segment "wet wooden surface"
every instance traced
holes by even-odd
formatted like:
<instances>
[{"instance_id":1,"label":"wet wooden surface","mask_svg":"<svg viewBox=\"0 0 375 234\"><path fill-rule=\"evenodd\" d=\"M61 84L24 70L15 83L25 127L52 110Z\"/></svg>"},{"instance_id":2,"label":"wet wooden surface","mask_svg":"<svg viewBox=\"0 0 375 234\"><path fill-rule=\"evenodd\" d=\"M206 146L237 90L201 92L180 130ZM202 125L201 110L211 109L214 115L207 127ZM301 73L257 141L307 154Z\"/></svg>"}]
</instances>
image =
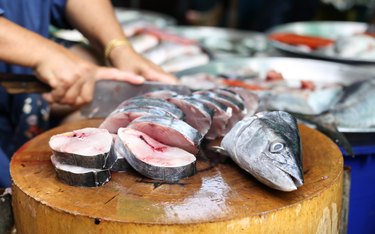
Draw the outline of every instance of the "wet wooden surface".
<instances>
[{"instance_id":1,"label":"wet wooden surface","mask_svg":"<svg viewBox=\"0 0 375 234\"><path fill-rule=\"evenodd\" d=\"M113 173L111 181L102 187L92 188L75 187L64 184L57 179L50 160L51 151L48 145L49 138L55 134L90 126L98 126L101 120L86 120L52 129L32 140L19 149L11 162L11 174L13 181L13 206L17 229L22 233L151 233L159 232L234 233L248 232L259 233L275 231L298 233L335 233L338 229L341 208L343 165L341 153L335 144L318 132L305 126L300 126L303 152L303 161L305 184L295 192L281 192L270 189L259 183L229 159L215 155L205 155L209 160L198 159L197 164L198 173L171 185L145 178L133 171L122 173Z\"/></svg>"}]
</instances>

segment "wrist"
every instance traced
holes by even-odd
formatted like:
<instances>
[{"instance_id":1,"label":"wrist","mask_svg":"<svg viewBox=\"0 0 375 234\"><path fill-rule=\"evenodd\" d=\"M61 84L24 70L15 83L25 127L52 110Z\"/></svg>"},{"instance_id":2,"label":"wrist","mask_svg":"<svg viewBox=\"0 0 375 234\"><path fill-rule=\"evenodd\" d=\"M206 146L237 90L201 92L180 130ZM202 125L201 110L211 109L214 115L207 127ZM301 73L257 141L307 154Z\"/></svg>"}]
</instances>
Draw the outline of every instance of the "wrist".
<instances>
[{"instance_id":1,"label":"wrist","mask_svg":"<svg viewBox=\"0 0 375 234\"><path fill-rule=\"evenodd\" d=\"M132 47L130 43L127 39L112 39L112 40L108 42L104 49L104 57L106 62L109 63L113 63L118 55L128 51L133 51Z\"/></svg>"}]
</instances>

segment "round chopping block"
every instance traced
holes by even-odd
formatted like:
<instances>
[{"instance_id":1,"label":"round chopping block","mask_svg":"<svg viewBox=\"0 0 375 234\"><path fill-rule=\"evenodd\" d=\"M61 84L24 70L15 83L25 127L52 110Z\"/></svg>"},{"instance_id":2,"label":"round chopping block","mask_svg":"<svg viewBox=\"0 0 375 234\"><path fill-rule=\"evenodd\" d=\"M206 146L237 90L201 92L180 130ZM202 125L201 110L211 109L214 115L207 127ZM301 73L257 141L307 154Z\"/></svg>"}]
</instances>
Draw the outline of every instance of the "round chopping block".
<instances>
[{"instance_id":1,"label":"round chopping block","mask_svg":"<svg viewBox=\"0 0 375 234\"><path fill-rule=\"evenodd\" d=\"M146 233L260 233L338 233L341 210L343 178L343 161L341 153L336 145L321 133L302 125L300 126L303 154L303 171L306 183L295 192L283 192L270 189L256 181L253 177L234 164L230 159L208 153L200 157L197 162L197 174L174 183L165 183L148 179L132 170L124 173L113 173L111 181L101 187L91 188L69 186L58 180L50 160L51 151L47 143L52 135L85 127L98 126L101 120L87 120L53 129L31 140L16 152L11 162L11 174L13 181L13 208L17 232L25 234L34 233Z\"/></svg>"}]
</instances>

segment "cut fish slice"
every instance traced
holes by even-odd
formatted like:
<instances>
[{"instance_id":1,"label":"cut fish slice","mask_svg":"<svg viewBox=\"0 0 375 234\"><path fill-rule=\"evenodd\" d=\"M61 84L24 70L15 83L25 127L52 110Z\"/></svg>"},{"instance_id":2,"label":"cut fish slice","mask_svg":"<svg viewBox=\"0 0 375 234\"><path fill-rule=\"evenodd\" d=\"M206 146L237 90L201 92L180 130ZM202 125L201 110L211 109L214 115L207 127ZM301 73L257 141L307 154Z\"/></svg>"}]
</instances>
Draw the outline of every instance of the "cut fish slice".
<instances>
[{"instance_id":1,"label":"cut fish slice","mask_svg":"<svg viewBox=\"0 0 375 234\"><path fill-rule=\"evenodd\" d=\"M110 154L109 154L112 144L112 136L106 129L92 128L85 128L56 135L55 135L50 138L49 145L58 162L65 164L88 168L94 168L101 169L106 167L106 162Z\"/></svg>"},{"instance_id":2,"label":"cut fish slice","mask_svg":"<svg viewBox=\"0 0 375 234\"><path fill-rule=\"evenodd\" d=\"M188 123L191 126L198 130L203 137L207 133L211 126L212 118L213 114L213 110L195 98L194 97L186 96L179 95L174 97L168 98L167 101L175 104L178 108L182 110L184 114L184 121Z\"/></svg>"},{"instance_id":3,"label":"cut fish slice","mask_svg":"<svg viewBox=\"0 0 375 234\"><path fill-rule=\"evenodd\" d=\"M165 144L169 146L176 147L183 149L193 154L198 154L198 146L202 139L202 135L194 128L185 122L184 121L169 117L155 116L144 116L133 120L128 127L139 131L144 133L159 142Z\"/></svg>"},{"instance_id":4,"label":"cut fish slice","mask_svg":"<svg viewBox=\"0 0 375 234\"><path fill-rule=\"evenodd\" d=\"M151 98L166 99L171 97L179 95L178 94L178 93L173 91L167 90L159 90L155 91L149 92L143 95L143 96Z\"/></svg>"},{"instance_id":5,"label":"cut fish slice","mask_svg":"<svg viewBox=\"0 0 375 234\"><path fill-rule=\"evenodd\" d=\"M214 92L210 90L204 90L202 91L198 91L193 93L196 94L210 97L232 109L232 115L227 124L227 126L224 134L228 132L233 126L245 116L246 112L243 103L241 103L227 95L222 95L224 94Z\"/></svg>"},{"instance_id":6,"label":"cut fish slice","mask_svg":"<svg viewBox=\"0 0 375 234\"><path fill-rule=\"evenodd\" d=\"M224 136L226 127L228 122L232 115L232 109L229 107L215 100L215 99L208 96L200 95L196 94L192 96L194 97L207 106L213 109L214 113L212 118L212 122L211 126L209 130L205 136L206 139L212 140L222 136Z\"/></svg>"},{"instance_id":7,"label":"cut fish slice","mask_svg":"<svg viewBox=\"0 0 375 234\"><path fill-rule=\"evenodd\" d=\"M157 98L153 98L142 96L138 96L133 98L132 98L125 101L119 105L116 109L120 109L128 106L149 107L157 107L162 109L168 112L174 117L178 119L182 119L184 115L183 113L177 106L162 99Z\"/></svg>"},{"instance_id":8,"label":"cut fish slice","mask_svg":"<svg viewBox=\"0 0 375 234\"><path fill-rule=\"evenodd\" d=\"M139 117L148 115L171 116L170 113L161 108L157 107L149 106L142 106L144 107L130 105L123 108L117 109L110 114L102 123L99 127L99 128L103 128L108 130L111 133L116 134L118 129L121 127L127 127L130 122Z\"/></svg>"},{"instance_id":9,"label":"cut fish slice","mask_svg":"<svg viewBox=\"0 0 375 234\"><path fill-rule=\"evenodd\" d=\"M101 186L110 181L111 177L111 172L107 169L100 169L86 168L68 165L60 163L57 159L55 155L51 155L51 161L56 171L57 178L63 182L69 185L75 186L94 187Z\"/></svg>"},{"instance_id":10,"label":"cut fish slice","mask_svg":"<svg viewBox=\"0 0 375 234\"><path fill-rule=\"evenodd\" d=\"M118 172L124 172L130 169L130 166L125 157L126 152L124 151L124 147L121 147L123 144L119 138L118 139L117 135L114 135L114 144L111 150L110 154L112 154L112 155L107 162L111 171Z\"/></svg>"},{"instance_id":11,"label":"cut fish slice","mask_svg":"<svg viewBox=\"0 0 375 234\"><path fill-rule=\"evenodd\" d=\"M139 131L128 128L120 128L118 132L118 137L116 141L121 141L123 144L116 144L116 148L119 147L119 151L124 152L125 157L129 163L136 171L145 176L153 179L169 181L175 181L185 177L192 176L195 172L195 163L196 159L194 155L186 151L176 147L171 147L161 143L153 139L147 135Z\"/></svg>"}]
</instances>

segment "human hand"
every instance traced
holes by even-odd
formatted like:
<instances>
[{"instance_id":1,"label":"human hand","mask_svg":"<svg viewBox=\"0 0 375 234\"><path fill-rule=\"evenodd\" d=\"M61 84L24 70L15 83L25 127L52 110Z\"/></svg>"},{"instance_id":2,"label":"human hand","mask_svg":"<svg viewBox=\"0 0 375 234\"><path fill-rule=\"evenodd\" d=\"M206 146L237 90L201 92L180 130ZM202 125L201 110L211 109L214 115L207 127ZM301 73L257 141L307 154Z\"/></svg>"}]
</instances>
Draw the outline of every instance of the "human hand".
<instances>
[{"instance_id":1,"label":"human hand","mask_svg":"<svg viewBox=\"0 0 375 234\"><path fill-rule=\"evenodd\" d=\"M120 70L132 72L144 77L147 80L154 81L158 81L172 84L176 84L178 80L174 76L162 70L162 68L148 60L136 52L128 45L125 45L114 48L109 55L109 59L112 65Z\"/></svg>"},{"instance_id":2,"label":"human hand","mask_svg":"<svg viewBox=\"0 0 375 234\"><path fill-rule=\"evenodd\" d=\"M140 84L144 82L144 78L133 73L129 72L121 71L115 68L100 67L85 61L81 59L62 48L60 51L53 54L47 58L40 60L34 68L34 70L38 78L48 84L52 87L52 92L43 94L43 96L48 102L52 103L67 104L73 106L80 106L91 101L94 94L95 83L99 80L119 80L135 84Z\"/></svg>"}]
</instances>

